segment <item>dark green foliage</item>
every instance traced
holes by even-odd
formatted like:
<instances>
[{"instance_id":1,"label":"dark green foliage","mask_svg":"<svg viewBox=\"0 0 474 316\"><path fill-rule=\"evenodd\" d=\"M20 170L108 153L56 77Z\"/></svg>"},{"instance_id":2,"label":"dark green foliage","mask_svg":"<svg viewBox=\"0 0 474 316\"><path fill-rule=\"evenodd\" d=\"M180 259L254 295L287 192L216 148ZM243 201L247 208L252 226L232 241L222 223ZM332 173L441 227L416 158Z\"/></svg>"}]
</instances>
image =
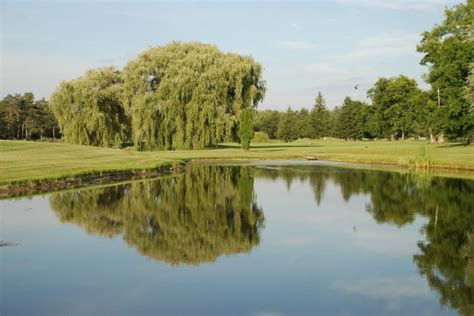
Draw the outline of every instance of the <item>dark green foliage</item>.
<instances>
[{"instance_id":1,"label":"dark green foliage","mask_svg":"<svg viewBox=\"0 0 474 316\"><path fill-rule=\"evenodd\" d=\"M426 105L421 103L427 101L422 98L422 92L419 88L415 80L402 75L391 78L380 78L367 93L373 104L372 127L372 131L376 137L385 138L389 137L393 139L400 137L403 139L408 135L414 131L417 125L416 118L417 120L416 112L422 107Z\"/></svg>"},{"instance_id":2,"label":"dark green foliage","mask_svg":"<svg viewBox=\"0 0 474 316\"><path fill-rule=\"evenodd\" d=\"M279 121L281 112L274 110L266 110L264 111L257 111L255 119L254 126L255 131L261 131L266 133L271 139L277 139Z\"/></svg>"},{"instance_id":3,"label":"dark green foliage","mask_svg":"<svg viewBox=\"0 0 474 316\"><path fill-rule=\"evenodd\" d=\"M417 48L419 52L424 54L421 64L429 66L429 71L426 77L427 82L431 84L434 94L439 94L439 102L441 109L437 109L437 113L433 117L440 127L449 138L470 138L474 132L474 115L465 94L469 73L470 64L474 61L474 41L469 40L470 32L474 19L474 0L467 0L466 4L460 4L445 11L445 19L441 24L437 25L430 31L424 32L422 40Z\"/></svg>"},{"instance_id":4,"label":"dark green foliage","mask_svg":"<svg viewBox=\"0 0 474 316\"><path fill-rule=\"evenodd\" d=\"M0 101L0 139L23 139L30 140L48 138L55 138L59 136L58 125L53 115L48 106L48 102L43 99L35 101L32 93L8 95Z\"/></svg>"},{"instance_id":5,"label":"dark green foliage","mask_svg":"<svg viewBox=\"0 0 474 316\"><path fill-rule=\"evenodd\" d=\"M239 127L239 133L240 143L243 149L245 150L249 150L251 141L254 135L253 126L252 110L249 108L242 110L240 114Z\"/></svg>"},{"instance_id":6,"label":"dark green foliage","mask_svg":"<svg viewBox=\"0 0 474 316\"><path fill-rule=\"evenodd\" d=\"M84 76L74 80L62 82L51 97L50 106L60 126L64 139L68 143L109 147L114 146L119 147L123 145L129 140L130 134L129 121L124 111L123 102L123 84L121 72L111 67L87 71Z\"/></svg>"},{"instance_id":7,"label":"dark green foliage","mask_svg":"<svg viewBox=\"0 0 474 316\"><path fill-rule=\"evenodd\" d=\"M474 62L471 66L471 73L469 77L469 85L467 86L466 93L468 100L470 101L471 111L474 111Z\"/></svg>"},{"instance_id":8,"label":"dark green foliage","mask_svg":"<svg viewBox=\"0 0 474 316\"><path fill-rule=\"evenodd\" d=\"M296 121L298 132L297 131L298 137L299 138L312 138L313 134L313 130L312 121L309 111L305 108L301 108L296 114Z\"/></svg>"},{"instance_id":9,"label":"dark green foliage","mask_svg":"<svg viewBox=\"0 0 474 316\"><path fill-rule=\"evenodd\" d=\"M364 125L366 121L368 113L368 106L360 101L355 101L348 97L346 97L342 106L341 106L338 114L336 123L337 131L336 133L337 137L347 140L358 140L364 138Z\"/></svg>"},{"instance_id":10,"label":"dark green foliage","mask_svg":"<svg viewBox=\"0 0 474 316\"><path fill-rule=\"evenodd\" d=\"M298 137L297 117L295 111L292 110L291 107L288 107L287 111L281 114L278 129L278 138L286 142L292 141L297 139Z\"/></svg>"},{"instance_id":11,"label":"dark green foliage","mask_svg":"<svg viewBox=\"0 0 474 316\"><path fill-rule=\"evenodd\" d=\"M326 107L325 99L323 97L321 92L319 92L315 100L315 103L311 111L311 138L319 138L324 137L329 135L329 123L330 117L329 112Z\"/></svg>"}]
</instances>

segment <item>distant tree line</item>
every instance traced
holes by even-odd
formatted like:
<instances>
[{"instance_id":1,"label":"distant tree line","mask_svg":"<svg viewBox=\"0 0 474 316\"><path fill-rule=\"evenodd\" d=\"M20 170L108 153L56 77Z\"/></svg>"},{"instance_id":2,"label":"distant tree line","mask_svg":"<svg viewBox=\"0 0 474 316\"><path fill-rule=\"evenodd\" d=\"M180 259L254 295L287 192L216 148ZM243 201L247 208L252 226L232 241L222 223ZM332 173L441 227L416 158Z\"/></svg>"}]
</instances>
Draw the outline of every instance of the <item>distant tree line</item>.
<instances>
[{"instance_id":1,"label":"distant tree line","mask_svg":"<svg viewBox=\"0 0 474 316\"><path fill-rule=\"evenodd\" d=\"M33 93L29 93L22 94L8 95L0 101L0 139L33 140L46 138L53 139L60 137L58 125L56 120L48 105L47 101L43 99L35 101Z\"/></svg>"},{"instance_id":2,"label":"distant tree line","mask_svg":"<svg viewBox=\"0 0 474 316\"><path fill-rule=\"evenodd\" d=\"M321 92L318 93L311 111L304 108L298 111L293 111L290 106L285 113L271 110L257 112L254 124L255 130L268 134L269 138L290 141L300 138L307 138L318 139L326 137L333 137L348 140L372 139L377 138L404 139L411 136L428 136L430 131L429 111L431 107L429 92L422 91L418 86L416 81L403 75L392 78L380 78L368 92L368 96L372 101L372 105L346 97L341 105L329 110Z\"/></svg>"},{"instance_id":3,"label":"distant tree line","mask_svg":"<svg viewBox=\"0 0 474 316\"><path fill-rule=\"evenodd\" d=\"M290 108L285 112L268 110L256 113L255 130L268 134L269 138L290 141L300 138L312 138L335 137L345 139L379 138L402 139L412 136L428 136L432 142L443 142L445 137L455 140L466 140L470 143L474 134L474 0L469 0L464 4L460 4L445 11L445 20L430 31L424 32L416 50L424 55L420 63L429 67L425 80L432 86L430 91L422 91L414 80L402 75L391 78L379 78L372 88L367 91L371 104L346 98L343 104L329 111L320 92L317 96L313 108L309 111L304 108L296 112Z\"/></svg>"}]
</instances>

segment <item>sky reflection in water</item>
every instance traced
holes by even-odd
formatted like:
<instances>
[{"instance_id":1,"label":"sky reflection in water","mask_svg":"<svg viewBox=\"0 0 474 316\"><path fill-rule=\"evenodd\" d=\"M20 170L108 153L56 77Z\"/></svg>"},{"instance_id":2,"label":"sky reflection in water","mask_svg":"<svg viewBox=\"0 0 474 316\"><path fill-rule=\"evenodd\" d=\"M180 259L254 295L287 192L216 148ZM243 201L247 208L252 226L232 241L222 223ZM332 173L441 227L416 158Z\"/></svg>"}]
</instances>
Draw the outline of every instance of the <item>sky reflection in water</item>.
<instances>
[{"instance_id":1,"label":"sky reflection in water","mask_svg":"<svg viewBox=\"0 0 474 316\"><path fill-rule=\"evenodd\" d=\"M68 191L35 197L0 201L2 216L2 239L17 245L0 248L2 268L1 315L92 315L124 314L149 315L437 315L474 315L474 233L474 181L342 168L318 165L264 166L194 166L177 176L98 188Z\"/></svg>"}]
</instances>

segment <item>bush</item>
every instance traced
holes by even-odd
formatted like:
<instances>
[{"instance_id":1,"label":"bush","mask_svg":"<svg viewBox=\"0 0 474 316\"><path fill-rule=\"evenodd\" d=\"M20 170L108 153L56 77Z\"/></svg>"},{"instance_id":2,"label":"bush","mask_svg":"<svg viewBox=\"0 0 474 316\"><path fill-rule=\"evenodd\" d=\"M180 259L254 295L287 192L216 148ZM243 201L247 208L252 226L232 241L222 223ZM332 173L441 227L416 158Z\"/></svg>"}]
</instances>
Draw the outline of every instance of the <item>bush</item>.
<instances>
[{"instance_id":1,"label":"bush","mask_svg":"<svg viewBox=\"0 0 474 316\"><path fill-rule=\"evenodd\" d=\"M270 139L268 134L264 132L258 131L260 132L255 132L254 136L252 140L253 143L266 143L270 142Z\"/></svg>"}]
</instances>

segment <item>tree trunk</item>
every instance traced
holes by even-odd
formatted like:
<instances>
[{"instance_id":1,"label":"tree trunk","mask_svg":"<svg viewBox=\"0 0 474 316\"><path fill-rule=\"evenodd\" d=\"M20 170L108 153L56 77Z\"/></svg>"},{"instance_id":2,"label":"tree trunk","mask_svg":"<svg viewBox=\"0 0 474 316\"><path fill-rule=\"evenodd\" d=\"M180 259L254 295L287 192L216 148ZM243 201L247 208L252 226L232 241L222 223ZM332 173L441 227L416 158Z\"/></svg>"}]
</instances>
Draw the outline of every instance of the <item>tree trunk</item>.
<instances>
[{"instance_id":1,"label":"tree trunk","mask_svg":"<svg viewBox=\"0 0 474 316\"><path fill-rule=\"evenodd\" d=\"M406 139L405 138L405 133L406 132L402 131L402 140Z\"/></svg>"},{"instance_id":2,"label":"tree trunk","mask_svg":"<svg viewBox=\"0 0 474 316\"><path fill-rule=\"evenodd\" d=\"M395 139L395 137L393 133L391 135L391 141L394 141Z\"/></svg>"},{"instance_id":3,"label":"tree trunk","mask_svg":"<svg viewBox=\"0 0 474 316\"><path fill-rule=\"evenodd\" d=\"M55 140L56 139L55 134L55 127L53 126L52 130L53 136L53 140Z\"/></svg>"},{"instance_id":4,"label":"tree trunk","mask_svg":"<svg viewBox=\"0 0 474 316\"><path fill-rule=\"evenodd\" d=\"M441 132L438 136L438 138L437 143L439 144L443 144L445 142L444 138L444 134L442 133Z\"/></svg>"},{"instance_id":5,"label":"tree trunk","mask_svg":"<svg viewBox=\"0 0 474 316\"><path fill-rule=\"evenodd\" d=\"M430 138L430 142L431 144L435 143L435 138L432 132L431 126L429 129Z\"/></svg>"}]
</instances>

